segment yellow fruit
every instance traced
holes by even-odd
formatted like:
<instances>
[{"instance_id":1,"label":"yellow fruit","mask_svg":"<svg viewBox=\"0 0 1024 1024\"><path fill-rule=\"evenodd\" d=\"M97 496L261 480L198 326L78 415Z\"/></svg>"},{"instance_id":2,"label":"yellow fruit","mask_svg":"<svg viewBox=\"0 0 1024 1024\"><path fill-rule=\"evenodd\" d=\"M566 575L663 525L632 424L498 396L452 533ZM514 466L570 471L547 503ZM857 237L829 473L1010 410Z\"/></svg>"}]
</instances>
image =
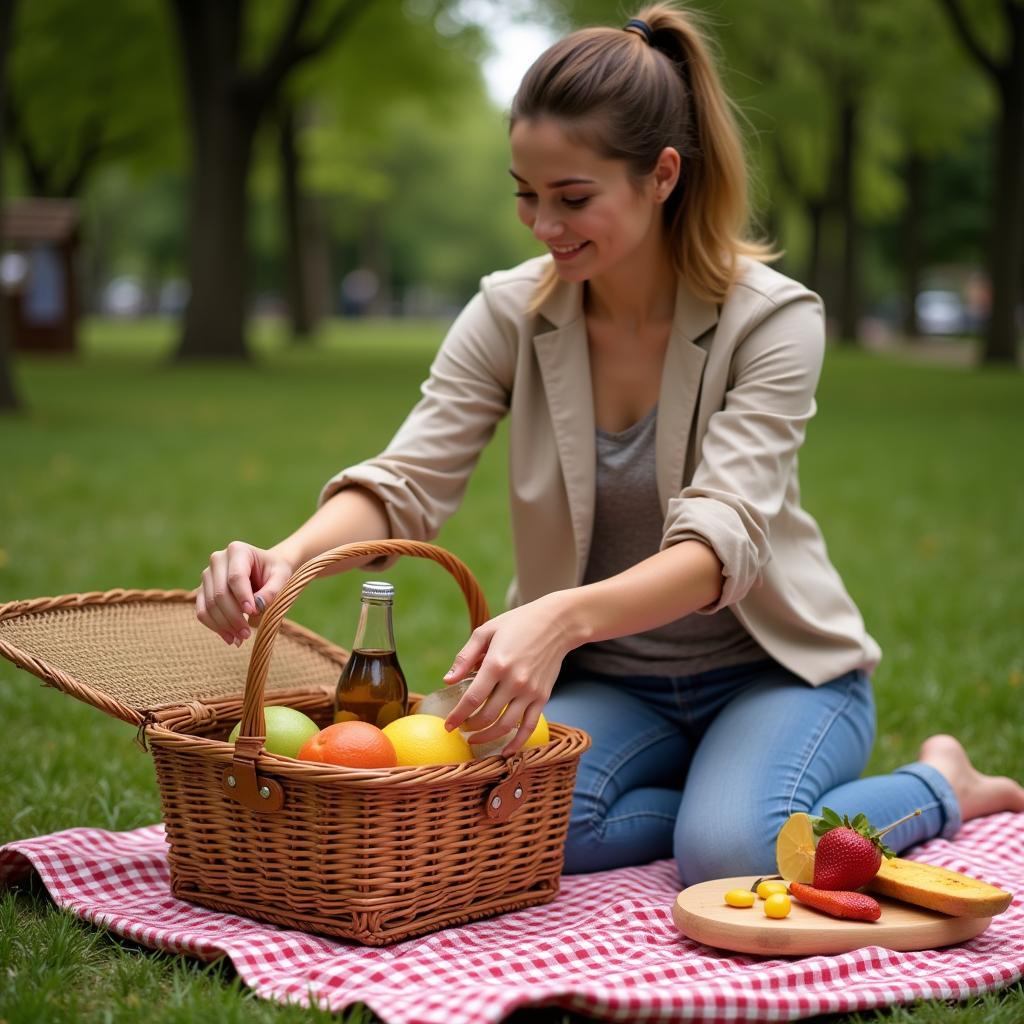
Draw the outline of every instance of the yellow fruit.
<instances>
[{"instance_id":1,"label":"yellow fruit","mask_svg":"<svg viewBox=\"0 0 1024 1024\"><path fill-rule=\"evenodd\" d=\"M779 919L787 917L791 910L791 901L789 896L783 893L776 893L769 896L764 903L764 912L767 917L775 919Z\"/></svg>"},{"instance_id":2,"label":"yellow fruit","mask_svg":"<svg viewBox=\"0 0 1024 1024\"><path fill-rule=\"evenodd\" d=\"M445 730L444 719L432 715L414 714L399 718L391 722L382 730L392 743L400 766L449 764L467 762L473 760L473 754L467 742L457 729L450 733Z\"/></svg>"},{"instance_id":3,"label":"yellow fruit","mask_svg":"<svg viewBox=\"0 0 1024 1024\"><path fill-rule=\"evenodd\" d=\"M813 883L813 877L815 850L815 840L809 816L801 811L791 815L779 832L776 843L776 853L778 873L787 881L795 881L807 884Z\"/></svg>"},{"instance_id":4,"label":"yellow fruit","mask_svg":"<svg viewBox=\"0 0 1024 1024\"><path fill-rule=\"evenodd\" d=\"M969 876L940 867L894 857L884 860L875 876L866 887L871 891L957 917L985 917L997 915L1006 910L1012 900L1011 893Z\"/></svg>"},{"instance_id":5,"label":"yellow fruit","mask_svg":"<svg viewBox=\"0 0 1024 1024\"><path fill-rule=\"evenodd\" d=\"M759 898L766 900L772 895L777 894L788 894L788 888L784 882L776 881L763 881L756 887L756 893Z\"/></svg>"},{"instance_id":6,"label":"yellow fruit","mask_svg":"<svg viewBox=\"0 0 1024 1024\"><path fill-rule=\"evenodd\" d=\"M725 893L724 898L726 904L733 907L748 908L752 906L755 900L754 893L749 890L741 889L734 889Z\"/></svg>"},{"instance_id":7,"label":"yellow fruit","mask_svg":"<svg viewBox=\"0 0 1024 1024\"><path fill-rule=\"evenodd\" d=\"M549 742L550 738L550 733L548 724L542 713L538 720L537 724L524 745L526 748L542 746Z\"/></svg>"}]
</instances>

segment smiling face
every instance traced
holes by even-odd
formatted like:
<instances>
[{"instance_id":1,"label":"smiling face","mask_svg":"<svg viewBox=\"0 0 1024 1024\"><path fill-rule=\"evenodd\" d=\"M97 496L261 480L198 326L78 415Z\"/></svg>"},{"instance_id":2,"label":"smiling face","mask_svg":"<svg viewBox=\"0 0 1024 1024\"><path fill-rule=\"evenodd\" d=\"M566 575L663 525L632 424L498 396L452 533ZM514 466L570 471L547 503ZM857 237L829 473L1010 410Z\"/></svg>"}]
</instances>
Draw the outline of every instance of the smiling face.
<instances>
[{"instance_id":1,"label":"smiling face","mask_svg":"<svg viewBox=\"0 0 1024 1024\"><path fill-rule=\"evenodd\" d=\"M521 221L551 253L561 278L578 282L604 276L649 247L662 247L661 207L678 178L678 156L674 150L665 150L654 172L638 184L630 176L625 161L603 157L584 144L573 140L554 118L518 119L510 132L511 172L517 184L517 212Z\"/></svg>"}]
</instances>

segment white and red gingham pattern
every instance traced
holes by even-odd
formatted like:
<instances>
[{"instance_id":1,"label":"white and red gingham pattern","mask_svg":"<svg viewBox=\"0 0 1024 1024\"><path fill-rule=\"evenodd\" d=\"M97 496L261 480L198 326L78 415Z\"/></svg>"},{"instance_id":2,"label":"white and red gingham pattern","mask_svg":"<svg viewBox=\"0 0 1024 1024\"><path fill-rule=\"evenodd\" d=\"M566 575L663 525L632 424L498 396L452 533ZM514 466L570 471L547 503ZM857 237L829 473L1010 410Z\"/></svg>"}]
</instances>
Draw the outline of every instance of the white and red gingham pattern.
<instances>
[{"instance_id":1,"label":"white and red gingham pattern","mask_svg":"<svg viewBox=\"0 0 1024 1024\"><path fill-rule=\"evenodd\" d=\"M206 910L170 897L163 828L158 825L123 833L79 828L11 843L0 849L0 884L8 884L35 868L58 905L143 945L207 959L228 955L242 978L259 996L284 1002L315 1002L336 1011L361 1001L390 1024L492 1024L523 1005L555 1005L601 1019L629 1021L781 1021L828 1013L849 1012L925 998L963 999L1009 984L1024 976L1024 814L1003 813L967 823L955 841L935 840L915 850L914 858L973 874L1017 893L1011 906L984 934L959 947L902 954L875 946L838 956L774 959L720 953L682 937L669 913L678 889L673 861L565 879L555 902L378 949L352 945Z\"/></svg>"}]
</instances>

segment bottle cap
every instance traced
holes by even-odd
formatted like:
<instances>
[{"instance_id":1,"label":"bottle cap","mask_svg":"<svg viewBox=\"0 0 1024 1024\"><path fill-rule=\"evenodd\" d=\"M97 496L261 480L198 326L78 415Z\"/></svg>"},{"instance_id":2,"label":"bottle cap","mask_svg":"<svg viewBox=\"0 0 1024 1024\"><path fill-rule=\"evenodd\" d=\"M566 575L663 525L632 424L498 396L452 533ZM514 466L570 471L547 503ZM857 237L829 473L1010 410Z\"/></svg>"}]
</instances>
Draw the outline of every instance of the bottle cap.
<instances>
[{"instance_id":1,"label":"bottle cap","mask_svg":"<svg viewBox=\"0 0 1024 1024\"><path fill-rule=\"evenodd\" d=\"M382 601L393 601L395 592L394 586L390 582L374 581L363 582L361 594L362 599L368 599Z\"/></svg>"}]
</instances>

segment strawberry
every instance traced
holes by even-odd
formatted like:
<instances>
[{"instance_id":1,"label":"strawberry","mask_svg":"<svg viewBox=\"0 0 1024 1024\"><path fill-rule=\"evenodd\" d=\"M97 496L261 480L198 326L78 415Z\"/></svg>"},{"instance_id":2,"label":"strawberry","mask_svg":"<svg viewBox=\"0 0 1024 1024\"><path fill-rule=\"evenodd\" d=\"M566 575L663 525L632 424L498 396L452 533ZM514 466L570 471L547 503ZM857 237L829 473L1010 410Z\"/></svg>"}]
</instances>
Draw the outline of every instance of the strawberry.
<instances>
[{"instance_id":1,"label":"strawberry","mask_svg":"<svg viewBox=\"0 0 1024 1024\"><path fill-rule=\"evenodd\" d=\"M853 890L865 885L875 877L881 864L882 857L890 858L896 855L881 842L881 837L901 823L921 813L919 809L881 830L874 830L864 814L859 814L851 821L845 815L841 820L837 813L829 808L824 808L822 817L814 819L814 833L819 836L814 855L813 883L816 888L826 890Z\"/></svg>"},{"instance_id":2,"label":"strawberry","mask_svg":"<svg viewBox=\"0 0 1024 1024\"><path fill-rule=\"evenodd\" d=\"M789 882L789 891L798 901L835 917L865 921L877 921L881 915L881 905L872 897L863 893L847 891L828 891L797 882Z\"/></svg>"}]
</instances>

